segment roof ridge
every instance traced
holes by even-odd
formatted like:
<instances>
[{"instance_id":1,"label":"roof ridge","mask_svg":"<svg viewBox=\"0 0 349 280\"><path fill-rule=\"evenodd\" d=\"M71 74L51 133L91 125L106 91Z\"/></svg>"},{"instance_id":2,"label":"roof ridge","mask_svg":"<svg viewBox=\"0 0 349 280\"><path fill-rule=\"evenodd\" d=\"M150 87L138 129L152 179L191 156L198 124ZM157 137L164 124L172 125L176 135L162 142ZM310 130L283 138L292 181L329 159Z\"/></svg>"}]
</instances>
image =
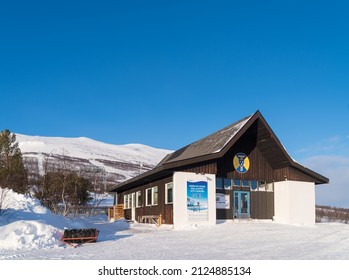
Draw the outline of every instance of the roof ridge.
<instances>
[{"instance_id":1,"label":"roof ridge","mask_svg":"<svg viewBox=\"0 0 349 280\"><path fill-rule=\"evenodd\" d=\"M175 151L166 158L161 161L161 165L165 164L187 159L193 158L206 155L217 153L221 151L236 135L256 113L254 113L235 122L234 123L222 128L221 129L193 142L190 144L179 149Z\"/></svg>"}]
</instances>

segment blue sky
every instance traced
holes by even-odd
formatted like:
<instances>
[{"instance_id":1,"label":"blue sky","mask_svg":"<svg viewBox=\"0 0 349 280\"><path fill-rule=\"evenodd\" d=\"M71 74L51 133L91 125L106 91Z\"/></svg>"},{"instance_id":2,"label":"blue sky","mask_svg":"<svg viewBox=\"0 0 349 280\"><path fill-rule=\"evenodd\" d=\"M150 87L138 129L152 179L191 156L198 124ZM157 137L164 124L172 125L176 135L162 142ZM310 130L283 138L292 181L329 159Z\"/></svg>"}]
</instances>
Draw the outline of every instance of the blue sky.
<instances>
[{"instance_id":1,"label":"blue sky","mask_svg":"<svg viewBox=\"0 0 349 280\"><path fill-rule=\"evenodd\" d=\"M0 1L0 129L8 128L17 133L32 135L75 137L83 136L114 144L139 143L166 149L177 149L259 110L264 116L293 158L332 178L331 188L341 185L341 196L323 202L349 206L349 192L344 189L348 178L340 167L349 173L349 5L347 1L245 1L37 1L14 1Z\"/></svg>"}]
</instances>

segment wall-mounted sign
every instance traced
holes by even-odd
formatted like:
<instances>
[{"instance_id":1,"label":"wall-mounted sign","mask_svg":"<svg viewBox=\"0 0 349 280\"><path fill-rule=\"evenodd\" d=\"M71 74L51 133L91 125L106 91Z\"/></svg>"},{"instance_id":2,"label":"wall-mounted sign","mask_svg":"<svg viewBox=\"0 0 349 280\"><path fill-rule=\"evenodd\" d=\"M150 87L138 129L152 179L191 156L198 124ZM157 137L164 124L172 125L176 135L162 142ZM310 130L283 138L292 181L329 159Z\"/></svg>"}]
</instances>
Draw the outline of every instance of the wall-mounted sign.
<instances>
[{"instance_id":1,"label":"wall-mounted sign","mask_svg":"<svg viewBox=\"0 0 349 280\"><path fill-rule=\"evenodd\" d=\"M216 193L216 208L219 209L230 209L230 195L228 195L220 193Z\"/></svg>"},{"instance_id":2,"label":"wall-mounted sign","mask_svg":"<svg viewBox=\"0 0 349 280\"><path fill-rule=\"evenodd\" d=\"M234 168L235 168L237 172L241 173L245 173L249 170L250 164L249 158L243 153L237 153L234 158L233 161Z\"/></svg>"},{"instance_id":3,"label":"wall-mounted sign","mask_svg":"<svg viewBox=\"0 0 349 280\"><path fill-rule=\"evenodd\" d=\"M208 221L208 185L207 181L187 181L187 208L188 222Z\"/></svg>"}]
</instances>

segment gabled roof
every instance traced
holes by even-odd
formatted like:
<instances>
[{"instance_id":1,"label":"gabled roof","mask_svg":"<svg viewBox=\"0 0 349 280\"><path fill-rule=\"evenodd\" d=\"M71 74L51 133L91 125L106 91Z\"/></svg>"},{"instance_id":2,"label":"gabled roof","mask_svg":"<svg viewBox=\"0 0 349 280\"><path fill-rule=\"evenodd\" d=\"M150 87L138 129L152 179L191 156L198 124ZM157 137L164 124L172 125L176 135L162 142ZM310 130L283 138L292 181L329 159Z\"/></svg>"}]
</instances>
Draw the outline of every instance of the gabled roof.
<instances>
[{"instance_id":1,"label":"gabled roof","mask_svg":"<svg viewBox=\"0 0 349 280\"><path fill-rule=\"evenodd\" d=\"M238 121L222 129L188 145L168 155L153 169L121 183L109 190L111 191L124 190L173 173L172 169L177 167L214 159L220 158L252 127L258 131L258 145L260 150L263 155L274 168L279 168L287 166L292 166L296 169L314 178L314 182L318 184L324 183L328 183L329 179L301 165L293 160L287 152L259 111Z\"/></svg>"},{"instance_id":2,"label":"gabled roof","mask_svg":"<svg viewBox=\"0 0 349 280\"><path fill-rule=\"evenodd\" d=\"M234 137L245 124L250 120L252 116L247 117L212 134L199 140L176 151L169 155L163 163L161 164L174 162L212 154L219 153Z\"/></svg>"}]
</instances>

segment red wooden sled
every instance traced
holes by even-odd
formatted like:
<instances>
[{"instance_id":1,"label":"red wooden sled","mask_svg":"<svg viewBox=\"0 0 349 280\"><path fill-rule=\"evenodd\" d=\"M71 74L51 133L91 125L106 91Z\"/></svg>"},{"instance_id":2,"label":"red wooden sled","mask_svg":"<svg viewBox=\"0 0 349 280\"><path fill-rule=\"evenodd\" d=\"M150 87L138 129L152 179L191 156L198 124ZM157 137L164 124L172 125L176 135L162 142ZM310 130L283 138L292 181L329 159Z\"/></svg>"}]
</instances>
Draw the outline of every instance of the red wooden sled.
<instances>
[{"instance_id":1,"label":"red wooden sled","mask_svg":"<svg viewBox=\"0 0 349 280\"><path fill-rule=\"evenodd\" d=\"M88 229L65 229L63 235L61 239L61 241L70 246L74 248L84 243L89 243L96 242L98 238L99 232L100 231L94 228L90 228Z\"/></svg>"}]
</instances>

